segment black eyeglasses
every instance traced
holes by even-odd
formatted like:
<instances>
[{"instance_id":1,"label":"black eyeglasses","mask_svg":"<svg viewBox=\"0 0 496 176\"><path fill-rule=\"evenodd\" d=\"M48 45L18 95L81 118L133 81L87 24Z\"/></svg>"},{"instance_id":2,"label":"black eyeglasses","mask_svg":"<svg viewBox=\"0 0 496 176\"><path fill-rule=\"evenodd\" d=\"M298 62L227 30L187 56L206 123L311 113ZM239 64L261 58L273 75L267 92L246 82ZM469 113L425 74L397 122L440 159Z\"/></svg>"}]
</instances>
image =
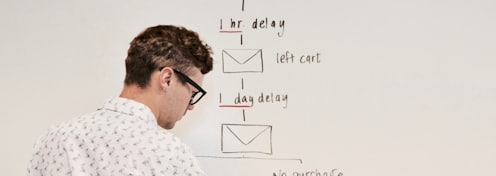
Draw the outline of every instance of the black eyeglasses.
<instances>
[{"instance_id":1,"label":"black eyeglasses","mask_svg":"<svg viewBox=\"0 0 496 176\"><path fill-rule=\"evenodd\" d=\"M193 80L183 73L175 69L173 69L174 73L175 73L184 81L190 84L199 91L193 92L193 93L190 100L189 104L192 105L196 104L207 92L203 89L195 82ZM158 69L161 70L165 67L162 67Z\"/></svg>"}]
</instances>

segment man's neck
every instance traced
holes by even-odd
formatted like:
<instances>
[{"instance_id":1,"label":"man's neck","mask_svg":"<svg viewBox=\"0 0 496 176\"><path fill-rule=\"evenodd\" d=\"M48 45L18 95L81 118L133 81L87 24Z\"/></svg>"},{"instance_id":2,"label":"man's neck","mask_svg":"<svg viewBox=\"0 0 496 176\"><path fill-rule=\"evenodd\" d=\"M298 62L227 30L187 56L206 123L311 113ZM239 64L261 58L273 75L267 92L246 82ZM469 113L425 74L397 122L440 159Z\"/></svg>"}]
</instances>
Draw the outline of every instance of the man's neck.
<instances>
[{"instance_id":1,"label":"man's neck","mask_svg":"<svg viewBox=\"0 0 496 176\"><path fill-rule=\"evenodd\" d=\"M125 85L119 97L130 99L143 104L150 108L153 113L155 117L158 117L158 107L156 107L155 98L157 96L153 96L153 92L150 87L142 88L138 86L133 84L134 85Z\"/></svg>"}]
</instances>

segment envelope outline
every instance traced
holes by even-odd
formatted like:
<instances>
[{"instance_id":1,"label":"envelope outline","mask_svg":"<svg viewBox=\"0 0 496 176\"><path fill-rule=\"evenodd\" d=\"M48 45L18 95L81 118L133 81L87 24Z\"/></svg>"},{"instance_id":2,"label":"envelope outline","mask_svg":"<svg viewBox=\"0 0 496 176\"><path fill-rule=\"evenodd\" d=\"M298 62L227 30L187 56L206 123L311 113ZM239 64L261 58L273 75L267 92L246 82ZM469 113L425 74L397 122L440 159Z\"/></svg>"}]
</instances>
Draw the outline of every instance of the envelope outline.
<instances>
[{"instance_id":1,"label":"envelope outline","mask_svg":"<svg viewBox=\"0 0 496 176\"><path fill-rule=\"evenodd\" d=\"M224 153L255 153L272 154L272 126L268 125L241 124L240 124L222 124L222 136L221 151ZM248 134L245 132L249 132L248 136L245 136ZM243 131L245 133L239 133Z\"/></svg>"},{"instance_id":2,"label":"envelope outline","mask_svg":"<svg viewBox=\"0 0 496 176\"><path fill-rule=\"evenodd\" d=\"M255 72L263 72L263 58L262 49L222 49L223 69L224 73L234 73Z\"/></svg>"},{"instance_id":3,"label":"envelope outline","mask_svg":"<svg viewBox=\"0 0 496 176\"><path fill-rule=\"evenodd\" d=\"M231 52L232 53L225 51L227 50L224 50L222 51L232 59L238 63L241 64L241 65L246 63L252 59L255 58L256 55L262 52L261 51L259 48L255 53L250 54L243 56L245 57L238 55L235 57L236 56L232 56L236 54ZM239 50L242 51L246 51L244 50Z\"/></svg>"},{"instance_id":4,"label":"envelope outline","mask_svg":"<svg viewBox=\"0 0 496 176\"><path fill-rule=\"evenodd\" d=\"M243 139L237 134L232 130L230 126L226 126L226 127L239 141L245 145L247 145L251 143L259 136L264 132L268 130L269 128L268 126L261 131L257 134L255 136L251 137L248 138L248 141L245 140L247 139Z\"/></svg>"}]
</instances>

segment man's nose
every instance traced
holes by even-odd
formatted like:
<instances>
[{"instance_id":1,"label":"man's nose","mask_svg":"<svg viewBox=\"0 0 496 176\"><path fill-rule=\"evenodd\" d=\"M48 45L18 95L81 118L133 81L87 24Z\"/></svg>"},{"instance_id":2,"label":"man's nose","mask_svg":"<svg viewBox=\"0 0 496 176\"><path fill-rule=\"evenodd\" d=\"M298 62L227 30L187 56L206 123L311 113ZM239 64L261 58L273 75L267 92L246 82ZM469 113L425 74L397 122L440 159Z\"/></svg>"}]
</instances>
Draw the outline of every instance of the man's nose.
<instances>
[{"instance_id":1,"label":"man's nose","mask_svg":"<svg viewBox=\"0 0 496 176\"><path fill-rule=\"evenodd\" d=\"M194 109L194 105L188 105L187 109L189 110L193 110Z\"/></svg>"}]
</instances>

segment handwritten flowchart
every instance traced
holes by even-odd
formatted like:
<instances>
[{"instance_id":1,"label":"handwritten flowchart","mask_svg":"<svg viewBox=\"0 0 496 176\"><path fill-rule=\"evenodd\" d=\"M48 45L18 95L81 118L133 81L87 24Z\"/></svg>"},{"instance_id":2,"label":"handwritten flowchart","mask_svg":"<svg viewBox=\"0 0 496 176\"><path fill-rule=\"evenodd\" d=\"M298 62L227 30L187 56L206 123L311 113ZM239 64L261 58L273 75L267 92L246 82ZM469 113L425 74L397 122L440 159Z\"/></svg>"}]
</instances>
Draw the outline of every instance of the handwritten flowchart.
<instances>
[{"instance_id":1,"label":"handwritten flowchart","mask_svg":"<svg viewBox=\"0 0 496 176\"><path fill-rule=\"evenodd\" d=\"M224 92L219 92L219 108L223 109L228 108L240 109L240 118L235 117L239 123L222 123L220 127L220 152L227 155L215 156L200 156L202 157L220 159L235 159L266 160L295 162L303 165L303 158L291 156L289 157L272 157L273 153L279 148L273 144L273 135L276 130L273 124L260 124L246 123L248 118L258 118L256 117L247 117L246 111L256 111L256 107L263 104L284 110L290 108L289 101L291 97L287 92L267 91L253 92L245 91L245 78L242 77L248 74L264 74L266 64L284 65L291 64L320 64L323 62L322 53L318 52L312 53L301 53L285 50L282 52L276 52L274 59L266 59L271 58L263 48L248 48L244 47L245 42L243 37L243 33L248 30L272 33L275 38L282 38L286 35L285 30L288 23L287 19L274 18L266 16L246 19L229 17L220 19L218 32L222 35L232 37L232 35L239 35L239 43L233 47L221 49L222 65L222 73L239 75L241 89ZM273 173L274 176L278 175L282 176L288 174L292 171L284 171L280 170ZM250 10L245 7L245 0L241 1L241 12L246 13ZM343 174L334 169L331 174L338 176Z\"/></svg>"}]
</instances>

